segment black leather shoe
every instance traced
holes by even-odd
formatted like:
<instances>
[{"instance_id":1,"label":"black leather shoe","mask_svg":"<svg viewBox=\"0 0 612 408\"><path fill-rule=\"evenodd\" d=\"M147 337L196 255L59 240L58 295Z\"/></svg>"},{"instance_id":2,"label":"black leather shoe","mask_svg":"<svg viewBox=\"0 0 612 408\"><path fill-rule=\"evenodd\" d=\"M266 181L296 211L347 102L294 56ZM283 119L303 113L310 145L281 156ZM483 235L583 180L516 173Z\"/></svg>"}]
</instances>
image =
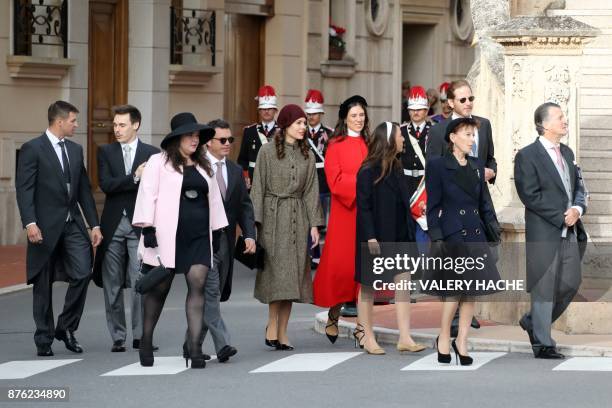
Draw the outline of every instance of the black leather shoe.
<instances>
[{"instance_id":1,"label":"black leather shoe","mask_svg":"<svg viewBox=\"0 0 612 408\"><path fill-rule=\"evenodd\" d=\"M60 341L63 341L67 349L75 353L82 353L83 349L82 348L76 339L73 332L69 332L64 330L60 331L56 331L55 338Z\"/></svg>"},{"instance_id":2,"label":"black leather shoe","mask_svg":"<svg viewBox=\"0 0 612 408\"><path fill-rule=\"evenodd\" d=\"M471 327L475 329L480 329L481 326L478 320L474 317L473 316L471 323Z\"/></svg>"},{"instance_id":3,"label":"black leather shoe","mask_svg":"<svg viewBox=\"0 0 612 408\"><path fill-rule=\"evenodd\" d=\"M37 356L45 357L49 357L54 356L54 354L52 350L50 345L44 345L42 346L37 346Z\"/></svg>"},{"instance_id":4,"label":"black leather shoe","mask_svg":"<svg viewBox=\"0 0 612 408\"><path fill-rule=\"evenodd\" d=\"M217 354L217 359L219 363L224 363L228 361L230 357L231 357L237 354L237 349L232 346L228 345L225 345Z\"/></svg>"},{"instance_id":5,"label":"black leather shoe","mask_svg":"<svg viewBox=\"0 0 612 408\"><path fill-rule=\"evenodd\" d=\"M536 344L536 342L532 329L529 329L527 325L522 318L519 321L519 326L525 331L526 331L529 337L530 342L532 345Z\"/></svg>"},{"instance_id":6,"label":"black leather shoe","mask_svg":"<svg viewBox=\"0 0 612 408\"><path fill-rule=\"evenodd\" d=\"M139 349L140 347L140 339L134 339L132 345L133 349ZM154 352L159 350L159 347L154 345L153 344L153 349L152 349Z\"/></svg>"},{"instance_id":7,"label":"black leather shoe","mask_svg":"<svg viewBox=\"0 0 612 408\"><path fill-rule=\"evenodd\" d=\"M189 351L188 346L186 342L184 342L183 345L183 357L184 359L188 359L189 357ZM205 361L211 360L211 356L207 354L203 353L202 356L203 356Z\"/></svg>"},{"instance_id":8,"label":"black leather shoe","mask_svg":"<svg viewBox=\"0 0 612 408\"><path fill-rule=\"evenodd\" d=\"M111 347L111 352L124 352L126 351L125 342L122 340L118 340L114 342L112 348Z\"/></svg>"},{"instance_id":9,"label":"black leather shoe","mask_svg":"<svg viewBox=\"0 0 612 408\"><path fill-rule=\"evenodd\" d=\"M280 344L280 350L284 350L289 351L294 350L294 347L290 345L286 344Z\"/></svg>"},{"instance_id":10,"label":"black leather shoe","mask_svg":"<svg viewBox=\"0 0 612 408\"><path fill-rule=\"evenodd\" d=\"M546 359L563 359L566 357L565 356L557 351L555 347L543 347L541 348L540 348L539 352L535 353L535 358Z\"/></svg>"}]
</instances>

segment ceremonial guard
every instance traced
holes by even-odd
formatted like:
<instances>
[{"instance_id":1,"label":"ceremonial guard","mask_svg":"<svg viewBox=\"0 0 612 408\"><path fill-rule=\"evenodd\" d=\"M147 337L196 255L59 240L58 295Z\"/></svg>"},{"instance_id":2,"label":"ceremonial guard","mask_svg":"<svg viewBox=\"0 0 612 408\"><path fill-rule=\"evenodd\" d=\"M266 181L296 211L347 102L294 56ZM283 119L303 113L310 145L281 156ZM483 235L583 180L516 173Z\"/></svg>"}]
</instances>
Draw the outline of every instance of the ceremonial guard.
<instances>
[{"instance_id":1,"label":"ceremonial guard","mask_svg":"<svg viewBox=\"0 0 612 408\"><path fill-rule=\"evenodd\" d=\"M259 89L258 96L255 98L258 102L258 106L259 122L245 127L243 133L242 141L239 154L237 161L243 170L243 174L248 188L250 189L255 165L259 150L263 144L265 144L272 140L274 134L278 129L275 119L277 111L277 96L273 87L269 85L264 85Z\"/></svg>"},{"instance_id":2,"label":"ceremonial guard","mask_svg":"<svg viewBox=\"0 0 612 408\"><path fill-rule=\"evenodd\" d=\"M439 98L441 106L441 113L435 115L430 118L433 123L439 123L447 119L451 114L453 110L448 102L447 91L450 85L450 82L443 82L439 87Z\"/></svg>"},{"instance_id":3,"label":"ceremonial guard","mask_svg":"<svg viewBox=\"0 0 612 408\"><path fill-rule=\"evenodd\" d=\"M307 116L307 138L310 149L315 156L320 200L325 220L325 227L327 224L327 219L329 211L330 199L330 191L326 179L324 168L324 159L328 142L333 133L333 129L327 127L322 124L322 117L324 113L323 105L324 101L323 95L320 90L310 89L307 93L304 110ZM318 246L311 250L311 268L316 269L318 265L320 256L320 247Z\"/></svg>"},{"instance_id":4,"label":"ceremonial guard","mask_svg":"<svg viewBox=\"0 0 612 408\"><path fill-rule=\"evenodd\" d=\"M411 211L416 222L416 242L428 242L428 237L425 231L427 231L427 223L425 215L425 211L426 193L423 179L425 172L425 157L426 143L432 123L426 119L429 107L426 91L422 86L414 86L411 89L408 101L408 109L410 122L403 124L400 128L405 141L404 144L405 148L401 156L401 161L404 174L408 179L409 191L411 195Z\"/></svg>"}]
</instances>

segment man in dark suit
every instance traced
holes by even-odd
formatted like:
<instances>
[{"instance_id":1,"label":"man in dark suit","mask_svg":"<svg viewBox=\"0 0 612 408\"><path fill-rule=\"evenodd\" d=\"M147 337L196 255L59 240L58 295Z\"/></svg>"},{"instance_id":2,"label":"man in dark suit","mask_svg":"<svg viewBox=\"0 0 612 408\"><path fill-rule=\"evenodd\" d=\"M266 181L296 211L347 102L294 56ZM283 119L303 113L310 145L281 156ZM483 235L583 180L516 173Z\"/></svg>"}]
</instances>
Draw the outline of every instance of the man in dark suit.
<instances>
[{"instance_id":1,"label":"man in dark suit","mask_svg":"<svg viewBox=\"0 0 612 408\"><path fill-rule=\"evenodd\" d=\"M471 117L477 120L479 125L474 136L475 141L470 156L476 158L479 164L484 166L485 176L485 180L491 185L495 183L497 168L497 164L494 155L494 148L492 136L492 129L490 121L485 118L472 115L474 97L469 82L465 80L458 80L451 82L447 89L447 102L452 109L452 113L448 118L433 126L427 142L426 153L427 160L441 156L448 150L446 141L444 139L447 125L454 119L462 117ZM457 333L459 315L456 314L452 324L451 334ZM493 209L493 205L488 188L483 191L485 197ZM472 323L472 327L480 329L480 325L474 316Z\"/></svg>"},{"instance_id":2,"label":"man in dark suit","mask_svg":"<svg viewBox=\"0 0 612 408\"><path fill-rule=\"evenodd\" d=\"M452 109L452 113L448 118L433 126L428 139L426 149L427 155L427 159L442 156L447 149L447 144L444 139L447 124L452 120L461 117L472 117L479 122L479 126L476 132L473 150L470 156L477 158L480 164L485 167L485 179L489 184L494 184L497 168L494 152L491 124L489 120L485 118L472 115L474 97L469 83L464 80L458 80L452 82L447 90L447 101Z\"/></svg>"},{"instance_id":3,"label":"man in dark suit","mask_svg":"<svg viewBox=\"0 0 612 408\"><path fill-rule=\"evenodd\" d=\"M92 258L92 246L97 247L102 240L95 204L85 167L82 146L68 140L78 126L77 119L78 109L69 103L57 100L48 109L49 128L40 136L24 144L20 151L16 179L17 201L23 225L27 232L28 241L27 256L27 284L33 284L33 314L36 327L34 338L38 356L53 356L51 345L54 338L64 342L68 350L78 353L83 351L74 334L78 327L83 310L91 274ZM55 327L52 306L52 286L55 281L69 281L63 309ZM81 209L91 230L89 235L81 211Z\"/></svg>"},{"instance_id":4,"label":"man in dark suit","mask_svg":"<svg viewBox=\"0 0 612 408\"><path fill-rule=\"evenodd\" d=\"M236 236L236 226L239 225L245 238L246 253L254 253L256 248L255 238L256 234L253 206L247 190L241 167L228 159L234 139L231 133L229 124L222 120L218 119L211 121L208 125L215 130L215 136L207 144L207 156L212 168L222 196L228 222L228 226L223 230L218 238L218 247L215 251L213 259L214 263L206 278L205 289L205 300L203 320L203 329L200 340L201 345L208 330L212 335L218 361L224 363L237 353L237 349L230 345L230 337L220 312L220 303L229 299L231 292Z\"/></svg>"},{"instance_id":5,"label":"man in dark suit","mask_svg":"<svg viewBox=\"0 0 612 408\"><path fill-rule=\"evenodd\" d=\"M125 352L126 326L123 293L123 288L133 287L139 273L139 261L137 255L137 250L140 237L140 229L132 227L132 220L139 183L145 164L151 155L158 153L159 149L139 140L137 134L141 121L141 114L135 106L123 105L112 108L114 114L113 125L116 142L99 147L97 155L99 184L106 197L101 219L102 234L107 237L97 251L94 266L94 282L104 289L105 305L107 324L113 343L111 352ZM133 348L139 348L142 331L142 297L132 290L131 317L133 340Z\"/></svg>"},{"instance_id":6,"label":"man in dark suit","mask_svg":"<svg viewBox=\"0 0 612 408\"><path fill-rule=\"evenodd\" d=\"M581 260L585 250L587 237L580 218L585 213L587 205L586 198L587 194L579 170L574 161L574 154L568 146L560 143L561 138L567 135L567 119L558 104L547 102L537 108L534 115L535 126L539 136L537 140L519 151L515 158L514 176L517 192L525 207L527 274L527 291L531 293L531 310L520 319L520 326L528 333L535 358L558 359L565 357L556 350L556 345L551 336L551 326L565 310L577 292L581 281Z\"/></svg>"}]
</instances>

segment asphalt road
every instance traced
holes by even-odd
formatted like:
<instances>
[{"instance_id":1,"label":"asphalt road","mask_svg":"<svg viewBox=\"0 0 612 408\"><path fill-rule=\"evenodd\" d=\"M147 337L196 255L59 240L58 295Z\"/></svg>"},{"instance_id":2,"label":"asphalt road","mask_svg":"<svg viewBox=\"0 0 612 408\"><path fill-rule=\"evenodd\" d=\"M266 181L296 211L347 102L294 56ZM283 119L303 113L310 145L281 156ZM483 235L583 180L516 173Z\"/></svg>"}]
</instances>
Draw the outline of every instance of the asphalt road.
<instances>
[{"instance_id":1,"label":"asphalt road","mask_svg":"<svg viewBox=\"0 0 612 408\"><path fill-rule=\"evenodd\" d=\"M253 299L254 273L240 267L235 273L234 290L231 300L222 305L223 314L239 353L224 365L212 360L204 370L185 369L179 357L186 324L184 310L186 287L183 276L177 276L155 333L154 343L161 347L156 354L155 376L138 366L138 352L110 353L111 342L106 326L102 291L92 284L77 337L86 351L80 355L71 353L58 341L53 346L55 356L50 359L36 358L33 341L32 296L29 290L0 296L1 323L0 332L0 400L5 399L9 389L61 387L69 389L69 402L51 404L55 407L190 407L409 407L416 406L449 407L612 407L612 374L586 362L587 371L561 371L559 361L535 360L528 354L474 355L477 362L489 361L469 371L459 370L454 366L440 367L430 361L434 356L431 349L418 355L398 354L392 346L386 346L386 356L369 356L354 348L352 342L341 338L334 346L313 330L314 314L322 309L309 305L295 305L290 323L290 339L296 351L271 351L263 342L268 308ZM55 316L60 311L65 287L59 283L54 290ZM47 402L1 402L0 406L39 407ZM58 367L51 369L38 367L39 361L58 363ZM204 350L213 355L212 344L208 338ZM173 373L157 373L164 368ZM41 372L27 376L32 370Z\"/></svg>"}]
</instances>

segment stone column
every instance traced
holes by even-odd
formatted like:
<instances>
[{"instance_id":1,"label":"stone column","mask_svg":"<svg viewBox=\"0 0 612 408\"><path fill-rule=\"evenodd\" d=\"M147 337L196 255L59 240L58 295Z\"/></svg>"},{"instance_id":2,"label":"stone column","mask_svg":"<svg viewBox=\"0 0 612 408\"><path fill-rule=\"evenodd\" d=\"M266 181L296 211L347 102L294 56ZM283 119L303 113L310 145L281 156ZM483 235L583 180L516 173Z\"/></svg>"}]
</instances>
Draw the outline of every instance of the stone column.
<instances>
[{"instance_id":1,"label":"stone column","mask_svg":"<svg viewBox=\"0 0 612 408\"><path fill-rule=\"evenodd\" d=\"M524 253L520 249L523 245L514 244L523 255L516 257L511 249L512 243L524 242L524 208L515 190L513 174L514 158L518 150L533 142L537 136L533 122L533 114L536 107L547 101L556 102L561 106L569 121L569 135L565 142L578 154L579 127L577 99L582 50L585 43L597 33L595 29L569 17L516 17L495 27L489 34L504 50L504 109L501 136L496 138L495 150L498 163L498 176L496 187L500 189L502 202L496 202L498 217L504 231L504 241L509 244L502 253L500 264L504 271L503 279L525 279L525 264ZM521 315L528 306L526 302L507 303L480 303L478 313L482 317L508 324L516 324ZM593 332L594 327L585 323L592 317L588 310L593 307L593 303L575 303L554 327L569 332ZM603 328L600 324L597 330L612 331L612 318ZM577 308L584 312L576 313Z\"/></svg>"},{"instance_id":2,"label":"stone column","mask_svg":"<svg viewBox=\"0 0 612 408\"><path fill-rule=\"evenodd\" d=\"M169 64L170 14L170 0L135 0L129 2L129 44L128 103L138 107L142 114L143 118L138 136L145 142L158 146L165 135L169 130L169 122L171 114L177 112L169 112L168 74Z\"/></svg>"}]
</instances>

